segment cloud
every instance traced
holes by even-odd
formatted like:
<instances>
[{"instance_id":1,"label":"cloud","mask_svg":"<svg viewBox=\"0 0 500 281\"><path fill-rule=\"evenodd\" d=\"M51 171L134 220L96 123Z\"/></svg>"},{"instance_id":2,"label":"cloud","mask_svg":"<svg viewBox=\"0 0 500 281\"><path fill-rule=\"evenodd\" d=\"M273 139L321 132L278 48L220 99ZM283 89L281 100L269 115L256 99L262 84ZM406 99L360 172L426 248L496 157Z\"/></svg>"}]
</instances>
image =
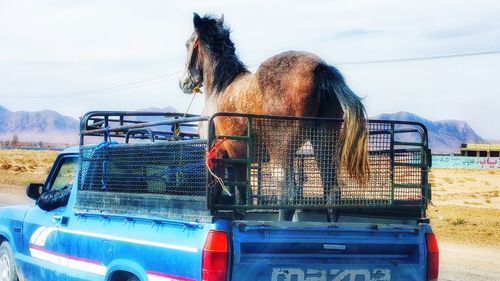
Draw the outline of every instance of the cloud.
<instances>
[{"instance_id":1,"label":"cloud","mask_svg":"<svg viewBox=\"0 0 500 281\"><path fill-rule=\"evenodd\" d=\"M363 36L375 34L383 32L383 30L378 30L362 29L358 28L356 29L352 29L344 30L336 32L331 35L326 37L328 37L334 40L339 39L350 38L359 36Z\"/></svg>"}]
</instances>

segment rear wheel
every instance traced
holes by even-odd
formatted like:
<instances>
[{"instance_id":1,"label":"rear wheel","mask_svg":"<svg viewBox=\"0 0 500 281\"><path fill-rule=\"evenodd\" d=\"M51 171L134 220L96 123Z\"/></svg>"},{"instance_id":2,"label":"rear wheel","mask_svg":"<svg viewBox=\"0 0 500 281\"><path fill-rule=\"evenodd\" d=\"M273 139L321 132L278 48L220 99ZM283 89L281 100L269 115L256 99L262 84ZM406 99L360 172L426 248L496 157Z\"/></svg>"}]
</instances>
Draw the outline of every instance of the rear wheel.
<instances>
[{"instance_id":1,"label":"rear wheel","mask_svg":"<svg viewBox=\"0 0 500 281\"><path fill-rule=\"evenodd\" d=\"M135 275L133 275L131 276L126 280L129 281L140 281Z\"/></svg>"},{"instance_id":2,"label":"rear wheel","mask_svg":"<svg viewBox=\"0 0 500 281\"><path fill-rule=\"evenodd\" d=\"M0 246L0 281L16 281L18 280L15 268L15 262L13 256L12 250L9 242L5 241L3 241Z\"/></svg>"}]
</instances>

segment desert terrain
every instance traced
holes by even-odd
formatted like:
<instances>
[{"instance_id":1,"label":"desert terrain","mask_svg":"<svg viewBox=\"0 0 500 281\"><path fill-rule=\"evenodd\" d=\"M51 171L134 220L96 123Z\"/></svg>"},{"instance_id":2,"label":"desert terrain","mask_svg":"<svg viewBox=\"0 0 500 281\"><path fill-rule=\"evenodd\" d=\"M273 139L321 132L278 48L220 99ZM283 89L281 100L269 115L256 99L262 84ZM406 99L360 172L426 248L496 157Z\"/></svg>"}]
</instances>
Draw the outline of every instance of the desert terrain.
<instances>
[{"instance_id":1,"label":"desert terrain","mask_svg":"<svg viewBox=\"0 0 500 281\"><path fill-rule=\"evenodd\" d=\"M429 177L433 192L432 203L428 209L428 214L431 220L431 224L438 238L440 249L440 280L500 280L500 170L437 169L433 169ZM33 202L25 194L25 186L31 182L43 182L57 154L55 151L0 150L0 206Z\"/></svg>"},{"instance_id":2,"label":"desert terrain","mask_svg":"<svg viewBox=\"0 0 500 281\"><path fill-rule=\"evenodd\" d=\"M437 234L440 240L457 241L470 244L492 246L500 246L500 170L438 169L433 169L430 176L430 180L433 192L432 199L433 205L429 206L428 213L434 230Z\"/></svg>"}]
</instances>

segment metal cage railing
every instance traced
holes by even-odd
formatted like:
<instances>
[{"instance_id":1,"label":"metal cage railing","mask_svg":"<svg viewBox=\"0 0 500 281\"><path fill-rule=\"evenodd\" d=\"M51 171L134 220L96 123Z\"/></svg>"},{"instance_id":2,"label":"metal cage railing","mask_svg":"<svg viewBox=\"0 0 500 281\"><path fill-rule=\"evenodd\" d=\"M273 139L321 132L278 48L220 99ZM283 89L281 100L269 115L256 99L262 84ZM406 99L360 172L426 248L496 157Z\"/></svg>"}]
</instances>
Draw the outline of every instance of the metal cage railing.
<instances>
[{"instance_id":1,"label":"metal cage railing","mask_svg":"<svg viewBox=\"0 0 500 281\"><path fill-rule=\"evenodd\" d=\"M207 174L205 166L206 139L199 139L196 122L207 121L208 117L165 112L138 112L100 111L87 113L81 120L80 131L80 163L76 209L81 211L113 214L122 213L138 216L165 216L172 218L184 219L188 217L208 217L209 213L206 207L206 198ZM87 141L98 142L98 145L87 145Z\"/></svg>"},{"instance_id":2,"label":"metal cage railing","mask_svg":"<svg viewBox=\"0 0 500 281\"><path fill-rule=\"evenodd\" d=\"M197 122L208 121L208 117L196 115L171 112L128 111L93 111L85 114L80 121L80 145L85 145L85 138L90 139L94 143L100 139L107 140L111 137L119 139L124 139L126 143L131 139L142 139L154 141L159 140L186 139L198 139Z\"/></svg>"},{"instance_id":3,"label":"metal cage railing","mask_svg":"<svg viewBox=\"0 0 500 281\"><path fill-rule=\"evenodd\" d=\"M430 152L428 148L427 131L422 124L415 122L372 120L368 122L369 137L368 144L370 175L368 181L361 183L350 178L347 171L337 165L340 131L343 126L343 119L265 116L228 113L218 113L211 118L209 125L209 144L214 145L222 141L226 142L226 146L236 147L243 151L238 158L217 157L214 161L218 173L229 192L223 192L212 175L208 177L212 187L209 191L209 207L216 210L261 209L329 209L370 208L411 206L425 209L430 198L430 187L428 183L428 170L430 166ZM215 126L217 122L228 124L239 124L243 128L238 135L230 135L216 134Z\"/></svg>"},{"instance_id":4,"label":"metal cage railing","mask_svg":"<svg viewBox=\"0 0 500 281\"><path fill-rule=\"evenodd\" d=\"M371 172L367 182L359 182L350 178L348 171L337 164L340 134L344 125L342 119L267 116L230 113L218 113L211 117L160 112L142 112L100 111L87 113L81 120L79 190L77 196L77 208L81 210L98 210L113 213L128 212L132 209L138 214L167 214L175 218L191 209L198 210L191 215L255 209L336 209L352 210L358 208L383 210L388 208L413 209L416 213L425 211L431 194L428 176L431 160L426 127L416 122L373 120L368 121L368 159ZM208 122L208 140L199 139L197 122ZM239 133L224 135L224 126L216 130L216 124L238 125ZM229 147L237 150L236 157L219 154ZM87 141L102 142L97 145L86 145ZM210 157L213 149L220 145L220 150ZM122 143L113 143L110 138L119 139Z\"/></svg>"}]
</instances>

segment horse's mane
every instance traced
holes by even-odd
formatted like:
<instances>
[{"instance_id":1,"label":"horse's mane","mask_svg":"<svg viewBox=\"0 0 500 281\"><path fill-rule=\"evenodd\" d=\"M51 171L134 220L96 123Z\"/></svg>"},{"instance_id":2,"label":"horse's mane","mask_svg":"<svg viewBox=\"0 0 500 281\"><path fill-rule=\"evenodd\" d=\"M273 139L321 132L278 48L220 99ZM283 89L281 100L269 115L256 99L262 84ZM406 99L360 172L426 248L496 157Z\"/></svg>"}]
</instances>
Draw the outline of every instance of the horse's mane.
<instances>
[{"instance_id":1,"label":"horse's mane","mask_svg":"<svg viewBox=\"0 0 500 281\"><path fill-rule=\"evenodd\" d=\"M235 52L235 48L234 44L230 39L230 29L226 26L218 19L211 15L204 16L202 18L195 14L194 21L194 25L200 41L203 48L206 49L211 56L214 63L213 70L213 81L211 90L215 90L215 94L223 90L241 73L248 72L247 68L239 59Z\"/></svg>"}]
</instances>

